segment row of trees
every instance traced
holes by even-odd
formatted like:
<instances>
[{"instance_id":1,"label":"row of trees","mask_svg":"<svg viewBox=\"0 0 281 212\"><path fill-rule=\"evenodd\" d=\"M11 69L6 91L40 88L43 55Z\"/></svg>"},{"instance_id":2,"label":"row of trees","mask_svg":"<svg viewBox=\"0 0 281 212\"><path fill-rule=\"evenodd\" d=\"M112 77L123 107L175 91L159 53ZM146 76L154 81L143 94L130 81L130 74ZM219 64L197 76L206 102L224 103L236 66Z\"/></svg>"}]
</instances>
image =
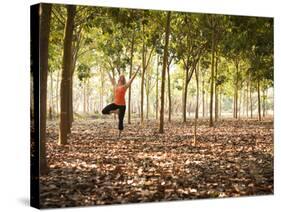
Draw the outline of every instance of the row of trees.
<instances>
[{"instance_id":1,"label":"row of trees","mask_svg":"<svg viewBox=\"0 0 281 212\"><path fill-rule=\"evenodd\" d=\"M262 96L264 100L269 87L273 87L273 20L269 18L248 17L156 11L65 5L57 5L41 4L40 22L40 43L41 101L40 107L41 117L41 142L44 149L45 139L47 104L47 76L51 75L50 88L50 109L54 111L53 94L53 78L56 78L56 101L60 103L60 107L56 109L60 120L59 140L60 144L67 144L67 135L71 133L71 127L73 123L75 83L82 88L84 96L84 111L89 100L89 94L98 91L101 108L104 102L112 101L113 92L105 91L108 85L107 74L116 79L122 72L131 78L133 68L140 64L142 68L138 81L128 92L128 123L131 123L132 102L138 102L140 121L144 123L146 101L146 116L149 117L150 99L152 94L156 118L159 119L159 132L164 133L164 118L165 108L168 113L168 121L171 121L173 107L180 105L183 122L187 122L188 101L194 103L195 120L197 120L199 111L199 105L202 105L202 115L206 116L206 105L208 104L209 123L212 127L222 111L222 99L229 103L231 97L233 104L233 117L238 118L243 100L247 100L245 106L247 115L250 110L253 117L253 96L257 95L258 119L261 120ZM96 79L96 85L91 83ZM196 98L191 101L191 95ZM208 94L209 100L205 100Z\"/></svg>"}]
</instances>

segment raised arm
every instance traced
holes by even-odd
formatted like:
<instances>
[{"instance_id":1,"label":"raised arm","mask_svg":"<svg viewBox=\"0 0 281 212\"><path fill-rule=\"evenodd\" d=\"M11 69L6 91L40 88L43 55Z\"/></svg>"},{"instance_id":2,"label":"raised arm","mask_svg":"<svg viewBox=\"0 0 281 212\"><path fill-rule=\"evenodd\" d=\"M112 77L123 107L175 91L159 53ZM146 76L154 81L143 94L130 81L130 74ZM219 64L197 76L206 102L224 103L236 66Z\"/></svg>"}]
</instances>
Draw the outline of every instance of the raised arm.
<instances>
[{"instance_id":1,"label":"raised arm","mask_svg":"<svg viewBox=\"0 0 281 212\"><path fill-rule=\"evenodd\" d=\"M129 88L131 85L139 70L140 70L140 65L137 70L131 78L125 85L126 88Z\"/></svg>"},{"instance_id":2,"label":"raised arm","mask_svg":"<svg viewBox=\"0 0 281 212\"><path fill-rule=\"evenodd\" d=\"M113 86L115 87L116 85L115 79L113 78L109 72L110 71L107 71L108 75Z\"/></svg>"}]
</instances>

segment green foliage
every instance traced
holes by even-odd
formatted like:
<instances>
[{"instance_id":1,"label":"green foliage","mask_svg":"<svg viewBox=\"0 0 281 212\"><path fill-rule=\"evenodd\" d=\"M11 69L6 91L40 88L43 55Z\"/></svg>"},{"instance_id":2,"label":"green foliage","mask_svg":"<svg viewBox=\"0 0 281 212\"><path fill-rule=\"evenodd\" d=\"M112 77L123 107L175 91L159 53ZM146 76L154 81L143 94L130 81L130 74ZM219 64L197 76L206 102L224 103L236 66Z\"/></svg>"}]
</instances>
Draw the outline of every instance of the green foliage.
<instances>
[{"instance_id":1,"label":"green foliage","mask_svg":"<svg viewBox=\"0 0 281 212\"><path fill-rule=\"evenodd\" d=\"M169 56L172 93L180 99L184 88L185 76L185 71L190 71L200 58L199 80L204 80L206 92L209 92L211 65L211 55L212 33L215 33L215 54L218 59L218 67L215 83L223 94L228 105L230 108L234 89L234 82L239 81L238 89L243 89L250 77L253 90L259 80L261 84L261 89L267 89L273 86L273 18L248 17L208 14L195 14L179 12L172 12L171 19L171 33L169 43ZM132 43L134 40L134 65L143 59L143 49L148 60L148 53L153 49L151 60L147 67L144 81L147 89L154 97L153 90L156 79L156 56L160 57L159 63L161 66L163 60L165 15L165 11L142 10L119 8L77 6L77 13L75 19L75 26L73 42L73 58L77 57L74 66L74 73L80 81L80 85L90 79L102 76L106 82L107 77L106 72L114 73L115 76L122 73L127 74L130 64ZM64 29L66 18L66 10L64 5L54 5L52 14L49 53L49 72L61 70ZM192 96L196 94L194 78L190 72L191 83L188 87L188 93ZM240 72L236 73L237 64Z\"/></svg>"},{"instance_id":2,"label":"green foliage","mask_svg":"<svg viewBox=\"0 0 281 212\"><path fill-rule=\"evenodd\" d=\"M85 82L92 76L90 67L88 65L84 64L79 64L77 68L77 72L78 72L77 74L78 78L82 84L83 83ZM81 83L80 85L82 85Z\"/></svg>"}]
</instances>

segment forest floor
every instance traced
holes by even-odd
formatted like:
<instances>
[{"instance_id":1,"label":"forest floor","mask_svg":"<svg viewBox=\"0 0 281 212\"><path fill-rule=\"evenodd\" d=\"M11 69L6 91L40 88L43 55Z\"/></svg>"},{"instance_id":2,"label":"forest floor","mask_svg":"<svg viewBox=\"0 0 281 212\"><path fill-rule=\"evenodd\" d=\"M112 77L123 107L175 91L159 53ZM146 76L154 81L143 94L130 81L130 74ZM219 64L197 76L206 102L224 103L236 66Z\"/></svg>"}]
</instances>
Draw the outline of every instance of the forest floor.
<instances>
[{"instance_id":1,"label":"forest floor","mask_svg":"<svg viewBox=\"0 0 281 212\"><path fill-rule=\"evenodd\" d=\"M72 133L69 137L69 144L64 146L58 145L58 124L49 121L47 131L47 157L50 168L49 174L40 178L40 198L42 207L57 207L80 206L157 201L241 196L273 194L273 119L260 122L253 120L248 121L228 119L220 122L213 128L209 128L207 120L200 120L198 124L196 145L193 145L193 121L189 121L184 125L180 120L165 124L165 134L158 134L158 121L150 120L141 126L136 120L132 120L132 125L125 124L125 129L120 139L117 136L117 120L112 119L88 120L77 121L73 123Z\"/></svg>"}]
</instances>

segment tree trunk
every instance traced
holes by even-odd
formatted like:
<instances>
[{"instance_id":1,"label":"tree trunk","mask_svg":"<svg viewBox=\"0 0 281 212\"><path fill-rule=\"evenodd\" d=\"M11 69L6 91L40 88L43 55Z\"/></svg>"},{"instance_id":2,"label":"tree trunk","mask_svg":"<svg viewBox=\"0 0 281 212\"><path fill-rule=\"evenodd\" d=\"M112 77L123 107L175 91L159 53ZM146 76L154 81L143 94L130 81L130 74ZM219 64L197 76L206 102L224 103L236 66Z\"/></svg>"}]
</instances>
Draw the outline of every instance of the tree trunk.
<instances>
[{"instance_id":1,"label":"tree trunk","mask_svg":"<svg viewBox=\"0 0 281 212\"><path fill-rule=\"evenodd\" d=\"M263 115L261 116L265 117L265 112L266 108L265 110L266 102L266 98L265 89L263 89Z\"/></svg>"},{"instance_id":2,"label":"tree trunk","mask_svg":"<svg viewBox=\"0 0 281 212\"><path fill-rule=\"evenodd\" d=\"M75 37L76 39L75 41L76 45L72 47L72 60L71 71L69 89L69 107L68 116L69 120L68 133L71 133L72 124L74 120L73 103L73 77L75 69L78 56L78 54L80 47L81 35L82 27L80 27L80 29L77 33Z\"/></svg>"},{"instance_id":3,"label":"tree trunk","mask_svg":"<svg viewBox=\"0 0 281 212\"><path fill-rule=\"evenodd\" d=\"M238 111L239 116L238 116L240 120L241 115L242 105L242 104L243 90L241 85L241 90L239 98L239 108L238 106L239 110L238 109L239 113Z\"/></svg>"},{"instance_id":4,"label":"tree trunk","mask_svg":"<svg viewBox=\"0 0 281 212\"><path fill-rule=\"evenodd\" d=\"M172 112L171 107L172 107L171 104L171 92L170 77L170 63L168 63L167 66L168 82L168 121L171 122L171 110Z\"/></svg>"},{"instance_id":5,"label":"tree trunk","mask_svg":"<svg viewBox=\"0 0 281 212\"><path fill-rule=\"evenodd\" d=\"M53 69L50 73L50 95L49 110L49 119L52 120L53 118Z\"/></svg>"},{"instance_id":6,"label":"tree trunk","mask_svg":"<svg viewBox=\"0 0 281 212\"><path fill-rule=\"evenodd\" d=\"M261 106L260 91L260 80L258 79L257 89L258 93L258 120L261 121Z\"/></svg>"},{"instance_id":7,"label":"tree trunk","mask_svg":"<svg viewBox=\"0 0 281 212\"><path fill-rule=\"evenodd\" d=\"M249 75L247 81L246 96L246 116L248 119L249 115Z\"/></svg>"},{"instance_id":8,"label":"tree trunk","mask_svg":"<svg viewBox=\"0 0 281 212\"><path fill-rule=\"evenodd\" d=\"M217 82L217 78L218 72L217 74L218 69L217 71L218 67L218 55L216 55L215 70L215 81L214 79L215 83L214 81L215 87L215 106L214 104L215 108L215 122L217 122L218 118L218 89Z\"/></svg>"},{"instance_id":9,"label":"tree trunk","mask_svg":"<svg viewBox=\"0 0 281 212\"><path fill-rule=\"evenodd\" d=\"M205 117L205 97L204 82L204 74L202 74L202 117Z\"/></svg>"},{"instance_id":10,"label":"tree trunk","mask_svg":"<svg viewBox=\"0 0 281 212\"><path fill-rule=\"evenodd\" d=\"M156 78L156 121L158 118L158 111L159 107L158 109L159 105L159 97L158 92L159 94L158 89L158 84L159 70L159 56L157 56L157 63Z\"/></svg>"},{"instance_id":11,"label":"tree trunk","mask_svg":"<svg viewBox=\"0 0 281 212\"><path fill-rule=\"evenodd\" d=\"M215 51L215 33L213 28L212 35L212 51L211 68L211 81L210 98L210 121L209 123L210 127L213 127L213 101L214 85L214 69L215 63L214 65Z\"/></svg>"},{"instance_id":12,"label":"tree trunk","mask_svg":"<svg viewBox=\"0 0 281 212\"><path fill-rule=\"evenodd\" d=\"M169 10L167 13L167 17L165 35L165 43L164 50L163 65L162 72L161 89L161 97L160 114L160 122L159 131L160 133L164 133L164 99L165 81L165 75L168 59L168 47L169 43L170 29L171 13Z\"/></svg>"},{"instance_id":13,"label":"tree trunk","mask_svg":"<svg viewBox=\"0 0 281 212\"><path fill-rule=\"evenodd\" d=\"M195 114L195 118L198 119L199 117L199 81L200 65L200 60L199 60L197 68L195 71L196 83L196 90L197 88L196 93L196 103ZM197 77L196 75L197 73Z\"/></svg>"},{"instance_id":14,"label":"tree trunk","mask_svg":"<svg viewBox=\"0 0 281 212\"><path fill-rule=\"evenodd\" d=\"M86 82L84 82L83 87L83 101L84 99L83 104L83 112L86 113Z\"/></svg>"},{"instance_id":15,"label":"tree trunk","mask_svg":"<svg viewBox=\"0 0 281 212\"><path fill-rule=\"evenodd\" d=\"M146 50L144 36L145 36L144 31L144 23L142 26L143 35L142 38L142 67L141 84L141 109L140 113L141 111L140 117L141 115L141 124L143 123L144 119L143 109L144 101L144 84L145 68L146 59L145 56L146 58L145 52Z\"/></svg>"},{"instance_id":16,"label":"tree trunk","mask_svg":"<svg viewBox=\"0 0 281 212\"><path fill-rule=\"evenodd\" d=\"M68 113L67 130L67 134L70 134L71 132L72 123L73 119L73 81L72 76L70 76L69 80L68 91L69 89L68 93L69 91L68 100L68 108L67 115Z\"/></svg>"},{"instance_id":17,"label":"tree trunk","mask_svg":"<svg viewBox=\"0 0 281 212\"><path fill-rule=\"evenodd\" d=\"M234 91L233 100L233 118L235 118L235 114L236 108L235 109L236 103L235 104L236 97L235 99L236 93L235 89Z\"/></svg>"},{"instance_id":18,"label":"tree trunk","mask_svg":"<svg viewBox=\"0 0 281 212\"><path fill-rule=\"evenodd\" d=\"M184 94L183 99L183 121L185 124L186 120L186 116L187 104L187 92L188 88L187 90L188 86L188 70L186 67L185 73L186 71L185 80Z\"/></svg>"},{"instance_id":19,"label":"tree trunk","mask_svg":"<svg viewBox=\"0 0 281 212\"><path fill-rule=\"evenodd\" d=\"M129 76L129 80L132 76L133 62L134 52L135 36L135 29L133 32L131 44L130 60L130 67ZM131 86L129 87L128 102L128 124L131 124Z\"/></svg>"},{"instance_id":20,"label":"tree trunk","mask_svg":"<svg viewBox=\"0 0 281 212\"><path fill-rule=\"evenodd\" d=\"M60 97L59 86L60 71L58 69L57 73L57 77L56 88L56 112L58 116L59 114L59 101Z\"/></svg>"},{"instance_id":21,"label":"tree trunk","mask_svg":"<svg viewBox=\"0 0 281 212\"><path fill-rule=\"evenodd\" d=\"M250 110L251 120L253 117L253 109L252 96L252 84L250 81Z\"/></svg>"},{"instance_id":22,"label":"tree trunk","mask_svg":"<svg viewBox=\"0 0 281 212\"><path fill-rule=\"evenodd\" d=\"M89 113L91 111L90 104L90 100L89 102L90 96L90 81L91 80L87 79L87 88L86 86L87 90L86 88L87 94L86 92L87 102L87 112Z\"/></svg>"},{"instance_id":23,"label":"tree trunk","mask_svg":"<svg viewBox=\"0 0 281 212\"><path fill-rule=\"evenodd\" d=\"M238 88L239 78L238 80L239 74L239 64L240 63L236 62L236 76L235 91L235 117L237 120L238 116L238 101L239 93L238 89L240 88Z\"/></svg>"},{"instance_id":24,"label":"tree trunk","mask_svg":"<svg viewBox=\"0 0 281 212\"><path fill-rule=\"evenodd\" d=\"M220 92L219 105L219 109L220 119L222 119L222 97L221 86L220 88Z\"/></svg>"},{"instance_id":25,"label":"tree trunk","mask_svg":"<svg viewBox=\"0 0 281 212\"><path fill-rule=\"evenodd\" d=\"M149 118L149 89L147 89L146 94L146 101L147 105L146 116L147 121Z\"/></svg>"},{"instance_id":26,"label":"tree trunk","mask_svg":"<svg viewBox=\"0 0 281 212\"><path fill-rule=\"evenodd\" d=\"M104 97L104 73L101 68L100 66L100 79L101 83L100 98L100 106L99 111L102 111L103 107Z\"/></svg>"},{"instance_id":27,"label":"tree trunk","mask_svg":"<svg viewBox=\"0 0 281 212\"><path fill-rule=\"evenodd\" d=\"M49 41L50 27L51 13L51 9L52 9L50 4L40 4L41 13L40 17L39 40L39 54L40 68L39 72L40 80L40 106L39 104L40 117L40 168L39 166L40 171L40 175L44 175L48 172L48 168L46 156L46 126L47 104L47 89L48 67L48 57Z\"/></svg>"},{"instance_id":28,"label":"tree trunk","mask_svg":"<svg viewBox=\"0 0 281 212\"><path fill-rule=\"evenodd\" d=\"M194 131L194 145L196 145L197 130L197 126L198 112L199 96L199 81L198 76L199 72L199 68L195 70L196 84L196 101L195 116Z\"/></svg>"},{"instance_id":29,"label":"tree trunk","mask_svg":"<svg viewBox=\"0 0 281 212\"><path fill-rule=\"evenodd\" d=\"M71 74L72 56L72 45L73 35L74 23L75 11L76 7L73 5L67 5L67 17L65 29L64 34L64 41L63 60L62 69L61 90L61 106L60 123L59 144L63 144L61 145L67 144L67 128L69 125L68 111L69 95L69 86Z\"/></svg>"}]
</instances>

